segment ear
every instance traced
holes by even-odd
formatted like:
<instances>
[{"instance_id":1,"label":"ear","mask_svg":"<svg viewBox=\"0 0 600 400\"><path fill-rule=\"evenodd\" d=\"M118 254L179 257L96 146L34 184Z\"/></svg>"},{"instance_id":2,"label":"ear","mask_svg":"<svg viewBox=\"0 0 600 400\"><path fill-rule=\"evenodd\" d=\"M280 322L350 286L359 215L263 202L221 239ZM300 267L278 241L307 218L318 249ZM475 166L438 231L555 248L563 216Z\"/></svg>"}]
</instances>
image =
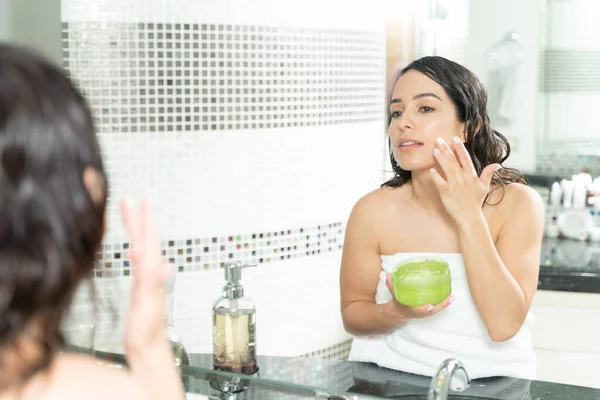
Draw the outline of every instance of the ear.
<instances>
[{"instance_id":1,"label":"ear","mask_svg":"<svg viewBox=\"0 0 600 400\"><path fill-rule=\"evenodd\" d=\"M90 196L94 204L99 205L106 200L106 187L105 178L97 170L92 167L88 167L84 170L83 177L83 181L84 185ZM103 234L106 230L107 222L107 217L105 212L102 219L102 230Z\"/></svg>"},{"instance_id":2,"label":"ear","mask_svg":"<svg viewBox=\"0 0 600 400\"><path fill-rule=\"evenodd\" d=\"M83 181L84 185L90 196L90 197L95 204L100 204L105 201L106 192L105 185L105 181L103 176L95 168L91 167L87 167L84 171L83 176Z\"/></svg>"},{"instance_id":3,"label":"ear","mask_svg":"<svg viewBox=\"0 0 600 400\"><path fill-rule=\"evenodd\" d=\"M476 134L478 134L481 128L481 122L479 119L477 122L477 127L475 133Z\"/></svg>"},{"instance_id":4,"label":"ear","mask_svg":"<svg viewBox=\"0 0 600 400\"><path fill-rule=\"evenodd\" d=\"M464 144L466 142L468 123L469 122L463 122L465 123L460 123L459 128L459 134L458 136Z\"/></svg>"},{"instance_id":5,"label":"ear","mask_svg":"<svg viewBox=\"0 0 600 400\"><path fill-rule=\"evenodd\" d=\"M459 136L462 140L464 144L467 140L467 135L468 129L471 123L471 121L467 121L465 122L460 124L461 128ZM479 132L481 128L481 121L477 119L477 127L475 131L476 136Z\"/></svg>"}]
</instances>

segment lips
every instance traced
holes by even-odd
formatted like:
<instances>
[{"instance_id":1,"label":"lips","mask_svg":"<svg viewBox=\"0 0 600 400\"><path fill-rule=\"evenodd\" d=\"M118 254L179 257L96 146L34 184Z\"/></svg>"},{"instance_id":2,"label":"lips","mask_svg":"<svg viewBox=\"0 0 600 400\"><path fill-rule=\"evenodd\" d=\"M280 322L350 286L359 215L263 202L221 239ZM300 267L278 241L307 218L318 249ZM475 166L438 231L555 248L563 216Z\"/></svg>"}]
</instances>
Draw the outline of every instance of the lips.
<instances>
[{"instance_id":1,"label":"lips","mask_svg":"<svg viewBox=\"0 0 600 400\"><path fill-rule=\"evenodd\" d=\"M411 138L407 138L399 141L398 146L399 148L403 148L411 146L419 146L423 145L423 143Z\"/></svg>"}]
</instances>

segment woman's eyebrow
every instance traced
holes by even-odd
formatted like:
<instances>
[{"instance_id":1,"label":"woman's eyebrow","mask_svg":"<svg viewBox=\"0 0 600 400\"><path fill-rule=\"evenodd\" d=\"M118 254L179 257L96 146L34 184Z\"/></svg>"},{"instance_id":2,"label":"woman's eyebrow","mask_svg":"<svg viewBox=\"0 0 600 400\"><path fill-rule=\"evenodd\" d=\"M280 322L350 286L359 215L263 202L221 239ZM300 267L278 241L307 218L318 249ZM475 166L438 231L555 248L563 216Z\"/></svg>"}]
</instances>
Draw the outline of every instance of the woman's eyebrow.
<instances>
[{"instance_id":1,"label":"woman's eyebrow","mask_svg":"<svg viewBox=\"0 0 600 400\"><path fill-rule=\"evenodd\" d=\"M425 97L432 97L436 98L441 101L443 100L438 96L436 94L429 92L425 92L427 93L421 93L414 96L413 99L414 100ZM395 98L390 101L390 104L398 103L402 103L404 101L400 98Z\"/></svg>"}]
</instances>

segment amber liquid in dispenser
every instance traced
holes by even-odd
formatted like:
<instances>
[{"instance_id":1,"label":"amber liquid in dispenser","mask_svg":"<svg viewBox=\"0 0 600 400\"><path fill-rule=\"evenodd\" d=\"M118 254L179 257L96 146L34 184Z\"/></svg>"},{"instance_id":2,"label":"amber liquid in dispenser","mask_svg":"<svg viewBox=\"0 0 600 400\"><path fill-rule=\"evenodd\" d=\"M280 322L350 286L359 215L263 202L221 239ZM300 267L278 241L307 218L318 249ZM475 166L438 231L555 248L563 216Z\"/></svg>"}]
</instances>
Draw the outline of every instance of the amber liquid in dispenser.
<instances>
[{"instance_id":1,"label":"amber liquid in dispenser","mask_svg":"<svg viewBox=\"0 0 600 400\"><path fill-rule=\"evenodd\" d=\"M214 343L213 356L214 354L213 364L215 369L236 373L248 375L252 375L258 371L256 358L255 314L254 310L238 310L233 313L229 310L216 308L213 315L213 331Z\"/></svg>"}]
</instances>

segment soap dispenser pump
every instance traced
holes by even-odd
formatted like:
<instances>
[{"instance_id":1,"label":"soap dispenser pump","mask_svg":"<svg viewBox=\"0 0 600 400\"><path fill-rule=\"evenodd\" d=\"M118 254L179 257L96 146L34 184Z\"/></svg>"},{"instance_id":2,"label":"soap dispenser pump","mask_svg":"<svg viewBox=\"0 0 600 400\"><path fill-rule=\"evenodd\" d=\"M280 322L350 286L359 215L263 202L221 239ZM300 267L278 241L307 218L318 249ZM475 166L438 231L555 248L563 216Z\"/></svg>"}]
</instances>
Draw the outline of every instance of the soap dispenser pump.
<instances>
[{"instance_id":1,"label":"soap dispenser pump","mask_svg":"<svg viewBox=\"0 0 600 400\"><path fill-rule=\"evenodd\" d=\"M257 265L243 265L239 262L225 264L224 268L226 284L223 290L223 295L216 300L213 306L213 369L248 375L252 375L259 371L256 358L256 329L255 306L249 298L244 296L244 289L240 282L242 269Z\"/></svg>"}]
</instances>

